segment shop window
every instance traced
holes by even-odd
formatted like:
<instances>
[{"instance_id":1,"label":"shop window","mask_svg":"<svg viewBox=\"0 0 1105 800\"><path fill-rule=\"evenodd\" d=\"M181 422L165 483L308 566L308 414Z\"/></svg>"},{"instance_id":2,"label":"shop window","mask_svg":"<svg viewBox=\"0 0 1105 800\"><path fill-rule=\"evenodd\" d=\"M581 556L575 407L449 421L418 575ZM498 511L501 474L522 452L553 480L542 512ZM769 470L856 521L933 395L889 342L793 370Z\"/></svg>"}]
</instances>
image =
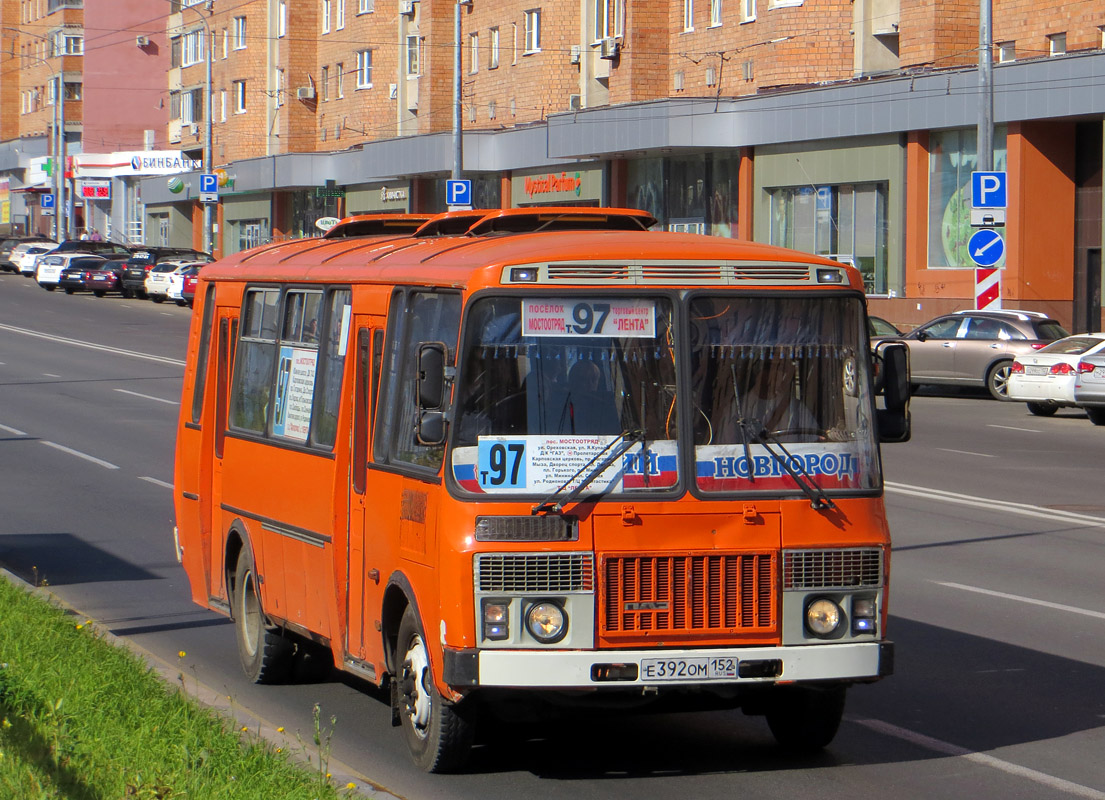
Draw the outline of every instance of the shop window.
<instances>
[{"instance_id":1,"label":"shop window","mask_svg":"<svg viewBox=\"0 0 1105 800\"><path fill-rule=\"evenodd\" d=\"M929 220L928 265L932 268L975 268L974 263L968 254L967 243L974 230L970 225L971 197L971 173L978 169L977 146L977 129L971 129L933 132L930 137L929 168ZM995 126L993 141L993 169L999 172L1006 169L1005 126ZM997 229L1004 232L1003 225Z\"/></svg>"},{"instance_id":2,"label":"shop window","mask_svg":"<svg viewBox=\"0 0 1105 800\"><path fill-rule=\"evenodd\" d=\"M706 233L710 235L729 237L736 235L739 160L735 154L727 153L708 157L700 155L683 158L638 159L628 163L628 205L651 212L665 229Z\"/></svg>"}]
</instances>

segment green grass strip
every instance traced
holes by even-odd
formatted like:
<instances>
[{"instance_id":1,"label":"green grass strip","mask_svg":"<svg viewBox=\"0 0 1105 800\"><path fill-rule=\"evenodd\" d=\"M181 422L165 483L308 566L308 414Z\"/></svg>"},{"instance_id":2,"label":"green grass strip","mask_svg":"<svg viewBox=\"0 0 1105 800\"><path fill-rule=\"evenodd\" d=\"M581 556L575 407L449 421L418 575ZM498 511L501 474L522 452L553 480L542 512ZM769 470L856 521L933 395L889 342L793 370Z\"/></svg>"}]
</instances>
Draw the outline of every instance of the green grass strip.
<instances>
[{"instance_id":1,"label":"green grass strip","mask_svg":"<svg viewBox=\"0 0 1105 800\"><path fill-rule=\"evenodd\" d=\"M0 796L34 800L59 797L69 800L115 800L121 798L251 800L325 800L353 794L333 787L325 771L325 754L317 754L320 767L316 774L289 759L289 754L256 737L235 730L231 722L161 679L137 654L103 640L89 626L0 577Z\"/></svg>"}]
</instances>

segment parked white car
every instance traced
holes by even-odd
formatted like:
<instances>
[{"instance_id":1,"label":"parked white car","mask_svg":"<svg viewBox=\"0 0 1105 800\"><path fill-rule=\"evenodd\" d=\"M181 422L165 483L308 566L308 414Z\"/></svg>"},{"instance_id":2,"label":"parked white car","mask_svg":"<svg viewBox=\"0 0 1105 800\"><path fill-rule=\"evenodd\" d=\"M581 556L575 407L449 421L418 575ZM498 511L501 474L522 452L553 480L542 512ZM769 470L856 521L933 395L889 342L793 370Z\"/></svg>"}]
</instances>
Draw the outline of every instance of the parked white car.
<instances>
[{"instance_id":1,"label":"parked white car","mask_svg":"<svg viewBox=\"0 0 1105 800\"><path fill-rule=\"evenodd\" d=\"M1018 355L1013 361L1007 387L1008 399L1026 402L1030 413L1041 416L1051 416L1061 407L1076 406L1075 386L1078 381L1082 357L1105 351L1105 332L1072 335L1058 340L1037 351Z\"/></svg>"},{"instance_id":2,"label":"parked white car","mask_svg":"<svg viewBox=\"0 0 1105 800\"><path fill-rule=\"evenodd\" d=\"M25 276L34 276L38 256L48 253L56 247L56 242L28 242L19 245L13 249L10 257L18 272Z\"/></svg>"},{"instance_id":3,"label":"parked white car","mask_svg":"<svg viewBox=\"0 0 1105 800\"><path fill-rule=\"evenodd\" d=\"M175 273L194 263L191 261L175 260L157 262L149 271L144 283L144 287L147 297L157 303L163 302L167 299L172 277Z\"/></svg>"},{"instance_id":4,"label":"parked white car","mask_svg":"<svg viewBox=\"0 0 1105 800\"><path fill-rule=\"evenodd\" d=\"M70 264L73 260L82 259L104 260L103 256L82 252L71 252L60 254L46 254L39 256L35 276L39 285L49 291L54 291L58 286L61 274Z\"/></svg>"},{"instance_id":5,"label":"parked white car","mask_svg":"<svg viewBox=\"0 0 1105 800\"><path fill-rule=\"evenodd\" d=\"M186 276L196 274L203 265L204 262L183 263L180 268L169 274L169 286L167 290L167 298L174 301L180 306L184 306L188 304L183 295L183 289Z\"/></svg>"}]
</instances>

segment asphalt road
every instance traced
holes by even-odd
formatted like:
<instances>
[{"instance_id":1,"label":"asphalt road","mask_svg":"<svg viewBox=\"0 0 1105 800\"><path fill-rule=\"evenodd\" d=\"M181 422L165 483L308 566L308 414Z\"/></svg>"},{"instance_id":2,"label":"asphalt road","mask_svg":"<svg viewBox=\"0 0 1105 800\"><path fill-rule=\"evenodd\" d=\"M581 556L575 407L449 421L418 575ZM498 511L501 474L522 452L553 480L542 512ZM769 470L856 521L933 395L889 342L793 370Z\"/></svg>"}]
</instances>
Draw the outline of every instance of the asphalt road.
<instances>
[{"instance_id":1,"label":"asphalt road","mask_svg":"<svg viewBox=\"0 0 1105 800\"><path fill-rule=\"evenodd\" d=\"M402 798L497 798L784 797L851 798L874 795L902 798L1105 798L1105 594L1099 574L1105 566L1105 499L1100 488L1105 432L1074 410L1049 418L1031 417L1022 404L999 403L977 394L923 394L914 400L914 441L883 448L887 501L894 537L889 634L897 645L897 672L891 679L852 690L844 724L832 747L814 758L796 759L780 754L763 720L732 713L597 717L497 732L462 776L427 776L412 768L384 701L354 679L306 673L294 685L252 686L241 677L230 623L191 604L183 571L172 553L172 452L189 310L145 301L47 293L25 278L4 275L0 288L0 566L42 585L105 628L149 651L173 672L271 736L278 725L310 742L315 703L329 732L331 762Z\"/></svg>"}]
</instances>

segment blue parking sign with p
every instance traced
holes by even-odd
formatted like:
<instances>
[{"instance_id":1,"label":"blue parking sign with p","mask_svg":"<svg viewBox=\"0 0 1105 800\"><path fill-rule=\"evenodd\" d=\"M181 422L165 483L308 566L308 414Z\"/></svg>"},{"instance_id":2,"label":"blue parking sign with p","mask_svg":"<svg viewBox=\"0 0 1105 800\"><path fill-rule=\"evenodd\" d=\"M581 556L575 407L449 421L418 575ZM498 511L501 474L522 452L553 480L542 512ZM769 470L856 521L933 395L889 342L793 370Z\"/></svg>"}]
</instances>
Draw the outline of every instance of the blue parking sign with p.
<instances>
[{"instance_id":1,"label":"blue parking sign with p","mask_svg":"<svg viewBox=\"0 0 1105 800\"><path fill-rule=\"evenodd\" d=\"M44 209L54 209L55 207L56 196L52 194L45 194L40 197L40 206Z\"/></svg>"},{"instance_id":2,"label":"blue parking sign with p","mask_svg":"<svg viewBox=\"0 0 1105 800\"><path fill-rule=\"evenodd\" d=\"M205 194L218 192L218 175L211 173L202 173L200 176L200 193Z\"/></svg>"},{"instance_id":3,"label":"blue parking sign with p","mask_svg":"<svg viewBox=\"0 0 1105 800\"><path fill-rule=\"evenodd\" d=\"M446 183L447 206L471 206L472 202L472 185L471 180L449 179Z\"/></svg>"},{"instance_id":4,"label":"blue parking sign with p","mask_svg":"<svg viewBox=\"0 0 1105 800\"><path fill-rule=\"evenodd\" d=\"M1007 205L1007 173L1003 171L973 171L972 176L972 208L987 209L1005 209Z\"/></svg>"}]
</instances>

